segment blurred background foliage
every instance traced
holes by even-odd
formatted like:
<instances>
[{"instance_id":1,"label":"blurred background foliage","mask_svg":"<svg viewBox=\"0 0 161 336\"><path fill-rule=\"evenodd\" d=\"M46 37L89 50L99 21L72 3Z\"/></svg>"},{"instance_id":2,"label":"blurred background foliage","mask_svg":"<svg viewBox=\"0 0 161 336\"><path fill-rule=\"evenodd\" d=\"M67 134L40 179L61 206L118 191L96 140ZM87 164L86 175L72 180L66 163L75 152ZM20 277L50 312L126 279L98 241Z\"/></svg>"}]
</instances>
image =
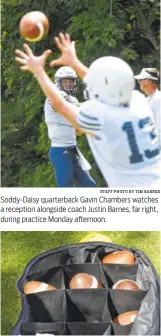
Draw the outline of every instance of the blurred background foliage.
<instances>
[{"instance_id":1,"label":"blurred background foliage","mask_svg":"<svg viewBox=\"0 0 161 336\"><path fill-rule=\"evenodd\" d=\"M24 73L19 70L19 66L14 62L14 49L22 48L23 40L19 35L18 25L21 18L28 11L38 10L44 12L50 20L50 30L48 36L39 42L30 44L34 52L38 55L47 48L51 48L54 52L49 61L60 53L56 49L53 38L60 32L69 32L76 43L77 52L80 59L88 65L98 57L109 55L121 57L129 63L135 73L139 73L142 67L159 67L159 39L160 9L158 0L126 0L122 1L116 0L52 0L40 1L26 0L2 0L2 119L2 187L56 187L52 168L49 162L47 153L50 145L47 134L47 129L44 122L43 107L45 98L31 73ZM98 188L106 185L94 161L88 146L85 136L81 136L78 141L81 150L92 165L92 175L96 180ZM78 98L83 102L81 82L79 82L77 94ZM48 74L52 78L56 69L46 67Z\"/></svg>"}]
</instances>

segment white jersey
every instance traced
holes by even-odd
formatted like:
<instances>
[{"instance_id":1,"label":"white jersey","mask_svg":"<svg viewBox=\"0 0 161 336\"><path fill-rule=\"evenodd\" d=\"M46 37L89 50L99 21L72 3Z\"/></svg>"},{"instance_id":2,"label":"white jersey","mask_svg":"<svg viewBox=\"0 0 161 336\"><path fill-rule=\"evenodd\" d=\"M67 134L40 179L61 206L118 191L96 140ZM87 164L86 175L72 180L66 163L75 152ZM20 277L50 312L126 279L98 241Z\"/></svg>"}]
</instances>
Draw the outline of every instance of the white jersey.
<instances>
[{"instance_id":1,"label":"white jersey","mask_svg":"<svg viewBox=\"0 0 161 336\"><path fill-rule=\"evenodd\" d=\"M74 127L71 123L71 122L67 120L64 116L56 112L52 106L48 98L47 98L45 102L44 108L45 116L45 121L47 125L48 129L48 134L49 138L51 141L51 146L54 147L63 147L76 146L77 143L76 138L76 132ZM63 98L72 104L77 105L79 104L77 99L74 97L65 93L64 91L60 91L61 94Z\"/></svg>"},{"instance_id":2,"label":"white jersey","mask_svg":"<svg viewBox=\"0 0 161 336\"><path fill-rule=\"evenodd\" d=\"M71 124L71 122L62 115L56 112L52 106L48 98L47 98L45 102L44 108L45 116L45 121L47 125L48 129L48 134L49 138L51 141L51 147L66 147L77 146L76 133L75 127ZM79 149L77 147L77 152L79 156L80 160L80 163L83 170L87 171L91 169L91 165L89 163L85 158ZM65 93L64 91L60 91L61 94L63 98L72 104L78 106L80 105L77 99L77 98Z\"/></svg>"},{"instance_id":3,"label":"white jersey","mask_svg":"<svg viewBox=\"0 0 161 336\"><path fill-rule=\"evenodd\" d=\"M88 141L94 157L106 181L110 187L149 187L158 182L159 184L160 176L160 156L158 142L154 125L153 116L146 99L142 94L137 91L133 91L132 99L129 107L124 107L110 106L95 100L90 100L82 104L81 104L77 120L81 128L89 132L93 132L95 136L87 135Z\"/></svg>"}]
</instances>

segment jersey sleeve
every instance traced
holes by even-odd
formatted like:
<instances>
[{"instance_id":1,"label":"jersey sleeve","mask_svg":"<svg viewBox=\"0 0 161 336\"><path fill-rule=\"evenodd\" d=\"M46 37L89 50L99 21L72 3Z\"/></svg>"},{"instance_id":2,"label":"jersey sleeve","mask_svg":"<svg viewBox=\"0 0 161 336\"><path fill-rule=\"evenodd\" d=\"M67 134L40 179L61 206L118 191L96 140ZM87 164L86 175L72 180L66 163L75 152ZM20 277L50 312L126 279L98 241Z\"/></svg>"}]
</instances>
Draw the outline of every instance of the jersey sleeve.
<instances>
[{"instance_id":1,"label":"jersey sleeve","mask_svg":"<svg viewBox=\"0 0 161 336\"><path fill-rule=\"evenodd\" d=\"M55 110L51 104L50 100L47 98L46 101L45 99L44 110L48 109L52 109L55 113L56 111Z\"/></svg>"},{"instance_id":2,"label":"jersey sleeve","mask_svg":"<svg viewBox=\"0 0 161 336\"><path fill-rule=\"evenodd\" d=\"M95 101L91 100L81 104L77 118L77 122L79 125L86 133L91 132L96 135L101 132L104 122L104 115L105 109L102 103Z\"/></svg>"}]
</instances>

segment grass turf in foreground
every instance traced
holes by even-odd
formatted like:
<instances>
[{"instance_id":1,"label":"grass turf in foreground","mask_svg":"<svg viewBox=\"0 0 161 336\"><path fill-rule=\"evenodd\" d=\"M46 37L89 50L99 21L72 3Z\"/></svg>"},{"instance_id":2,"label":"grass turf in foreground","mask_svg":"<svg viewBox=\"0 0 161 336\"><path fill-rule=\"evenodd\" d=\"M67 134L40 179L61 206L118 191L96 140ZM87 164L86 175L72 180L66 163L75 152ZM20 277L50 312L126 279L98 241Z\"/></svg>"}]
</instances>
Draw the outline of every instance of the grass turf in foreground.
<instances>
[{"instance_id":1,"label":"grass turf in foreground","mask_svg":"<svg viewBox=\"0 0 161 336\"><path fill-rule=\"evenodd\" d=\"M58 232L2 232L1 237L2 256L1 269L1 324L1 335L7 335L11 334L11 329L14 325L19 315L21 306L20 299L16 290L16 283L24 268L29 261L38 254L56 247L67 244L79 242L87 236L93 235L93 232L85 232L62 231ZM96 232L107 236L111 238L113 243L114 243L130 247L134 246L139 249L145 252L146 254L151 260L156 270L160 275L160 232L151 231L135 232L128 231L126 232L117 232L113 231L107 232Z\"/></svg>"}]
</instances>

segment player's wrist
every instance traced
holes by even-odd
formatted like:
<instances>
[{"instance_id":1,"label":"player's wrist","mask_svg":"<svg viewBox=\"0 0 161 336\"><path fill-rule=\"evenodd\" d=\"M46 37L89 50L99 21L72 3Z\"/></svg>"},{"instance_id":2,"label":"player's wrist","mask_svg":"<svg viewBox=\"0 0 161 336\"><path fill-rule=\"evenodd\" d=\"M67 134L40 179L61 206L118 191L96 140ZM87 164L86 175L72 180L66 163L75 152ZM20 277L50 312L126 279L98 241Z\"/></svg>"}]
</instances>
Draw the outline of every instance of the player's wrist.
<instances>
[{"instance_id":1,"label":"player's wrist","mask_svg":"<svg viewBox=\"0 0 161 336\"><path fill-rule=\"evenodd\" d=\"M88 72L88 68L76 57L73 61L74 62L70 65L75 71L82 80L83 80L83 79L87 73Z\"/></svg>"},{"instance_id":2,"label":"player's wrist","mask_svg":"<svg viewBox=\"0 0 161 336\"><path fill-rule=\"evenodd\" d=\"M70 65L68 66L70 66L75 70L77 67L80 61L79 60L77 57L78 56L74 56L71 60Z\"/></svg>"},{"instance_id":3,"label":"player's wrist","mask_svg":"<svg viewBox=\"0 0 161 336\"><path fill-rule=\"evenodd\" d=\"M38 78L43 74L45 73L45 70L43 66L41 66L37 67L36 69L34 69L33 73L34 77Z\"/></svg>"}]
</instances>

